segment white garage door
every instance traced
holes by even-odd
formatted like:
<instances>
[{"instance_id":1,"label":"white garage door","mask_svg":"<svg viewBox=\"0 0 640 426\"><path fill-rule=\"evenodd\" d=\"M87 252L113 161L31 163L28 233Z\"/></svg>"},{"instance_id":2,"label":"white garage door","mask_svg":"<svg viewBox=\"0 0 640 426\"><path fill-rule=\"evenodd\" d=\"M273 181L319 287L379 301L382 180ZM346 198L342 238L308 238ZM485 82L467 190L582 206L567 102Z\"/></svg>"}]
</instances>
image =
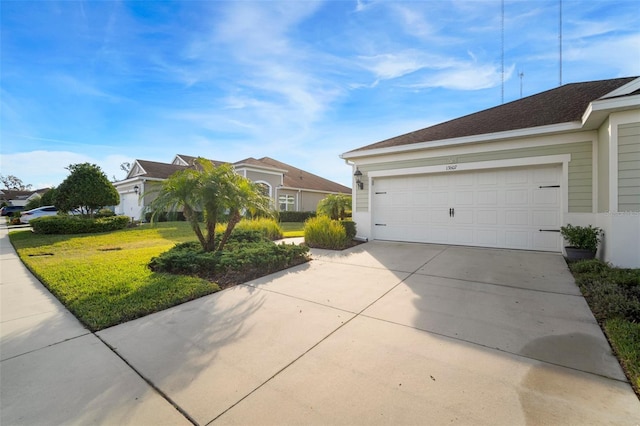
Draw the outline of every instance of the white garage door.
<instances>
[{"instance_id":1,"label":"white garage door","mask_svg":"<svg viewBox=\"0 0 640 426\"><path fill-rule=\"evenodd\" d=\"M374 239L399 241L420 242L552 251L561 251L561 240L559 235L561 204L561 165L535 167L496 169L468 172L454 172L412 176L376 178L372 190L372 214Z\"/></svg>"}]
</instances>

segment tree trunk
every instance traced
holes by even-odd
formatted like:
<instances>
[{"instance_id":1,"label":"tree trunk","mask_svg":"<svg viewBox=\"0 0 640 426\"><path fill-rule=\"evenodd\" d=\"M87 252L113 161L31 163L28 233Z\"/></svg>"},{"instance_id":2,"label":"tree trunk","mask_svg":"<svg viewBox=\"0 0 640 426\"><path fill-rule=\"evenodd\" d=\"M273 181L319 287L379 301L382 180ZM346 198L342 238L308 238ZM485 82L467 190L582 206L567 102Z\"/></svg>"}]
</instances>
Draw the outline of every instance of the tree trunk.
<instances>
[{"instance_id":1,"label":"tree trunk","mask_svg":"<svg viewBox=\"0 0 640 426\"><path fill-rule=\"evenodd\" d=\"M241 216L239 210L235 209L230 215L228 224L224 234L218 246L217 251L221 251L228 240L233 230L237 223L241 220Z\"/></svg>"}]
</instances>

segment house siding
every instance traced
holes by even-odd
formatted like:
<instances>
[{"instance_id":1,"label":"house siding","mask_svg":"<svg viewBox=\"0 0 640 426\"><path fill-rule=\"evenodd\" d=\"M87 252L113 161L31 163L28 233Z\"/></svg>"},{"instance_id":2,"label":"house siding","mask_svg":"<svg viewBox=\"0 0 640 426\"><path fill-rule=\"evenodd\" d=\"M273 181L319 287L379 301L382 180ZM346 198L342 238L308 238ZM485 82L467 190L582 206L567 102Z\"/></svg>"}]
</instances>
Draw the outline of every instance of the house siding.
<instances>
[{"instance_id":1,"label":"house siding","mask_svg":"<svg viewBox=\"0 0 640 426\"><path fill-rule=\"evenodd\" d=\"M598 185L598 192L597 211L601 213L610 211L609 200L609 177L610 169L609 165L610 157L610 136L609 131L610 123L610 119L608 118L601 126L598 132L598 157L597 161L598 169L598 175L597 179Z\"/></svg>"},{"instance_id":2,"label":"house siding","mask_svg":"<svg viewBox=\"0 0 640 426\"><path fill-rule=\"evenodd\" d=\"M623 212L640 212L640 123L630 123L618 126L618 211Z\"/></svg>"},{"instance_id":3,"label":"house siding","mask_svg":"<svg viewBox=\"0 0 640 426\"><path fill-rule=\"evenodd\" d=\"M423 158L401 161L394 161L358 166L363 174L363 181L367 182L367 174L372 171L376 171L440 165L452 163L463 163L489 161L562 154L571 154L568 170L569 181L568 196L568 211L576 213L591 213L593 209L593 145L591 141L570 143L539 147L511 149L478 153L463 154L452 156L446 156ZM369 208L367 196L369 189L366 183L364 189L356 189L356 212L367 212Z\"/></svg>"}]
</instances>

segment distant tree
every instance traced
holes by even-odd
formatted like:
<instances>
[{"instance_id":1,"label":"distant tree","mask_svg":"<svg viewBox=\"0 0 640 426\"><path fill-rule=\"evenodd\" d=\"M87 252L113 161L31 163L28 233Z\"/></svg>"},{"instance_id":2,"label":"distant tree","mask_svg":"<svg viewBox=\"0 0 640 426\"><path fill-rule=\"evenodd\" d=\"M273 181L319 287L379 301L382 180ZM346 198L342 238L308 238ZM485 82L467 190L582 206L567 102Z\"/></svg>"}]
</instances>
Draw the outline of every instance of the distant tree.
<instances>
[{"instance_id":1,"label":"distant tree","mask_svg":"<svg viewBox=\"0 0 640 426\"><path fill-rule=\"evenodd\" d=\"M346 216L347 211L351 210L351 197L343 194L330 194L319 202L317 206L317 213L323 215L329 216L332 220L343 220Z\"/></svg>"},{"instance_id":2,"label":"distant tree","mask_svg":"<svg viewBox=\"0 0 640 426\"><path fill-rule=\"evenodd\" d=\"M120 164L120 169L124 171L124 172L128 174L131 168L131 164L128 162L124 162Z\"/></svg>"},{"instance_id":3,"label":"distant tree","mask_svg":"<svg viewBox=\"0 0 640 426\"><path fill-rule=\"evenodd\" d=\"M87 163L73 164L66 168L71 173L57 188L55 194L55 206L61 211L65 211L78 210L84 216L93 217L94 212L106 206L115 205L119 203L119 194L98 165Z\"/></svg>"},{"instance_id":4,"label":"distant tree","mask_svg":"<svg viewBox=\"0 0 640 426\"><path fill-rule=\"evenodd\" d=\"M54 205L55 203L56 187L52 187L40 197L41 205L44 206Z\"/></svg>"},{"instance_id":5,"label":"distant tree","mask_svg":"<svg viewBox=\"0 0 640 426\"><path fill-rule=\"evenodd\" d=\"M5 189L12 190L29 191L33 186L30 184L25 185L22 180L13 175L4 176L0 174L0 180L4 186Z\"/></svg>"},{"instance_id":6,"label":"distant tree","mask_svg":"<svg viewBox=\"0 0 640 426\"><path fill-rule=\"evenodd\" d=\"M48 190L41 195L35 197L28 201L24 208L26 210L37 208L43 206L47 206L54 205L55 201L54 199L55 193L55 187Z\"/></svg>"}]
</instances>

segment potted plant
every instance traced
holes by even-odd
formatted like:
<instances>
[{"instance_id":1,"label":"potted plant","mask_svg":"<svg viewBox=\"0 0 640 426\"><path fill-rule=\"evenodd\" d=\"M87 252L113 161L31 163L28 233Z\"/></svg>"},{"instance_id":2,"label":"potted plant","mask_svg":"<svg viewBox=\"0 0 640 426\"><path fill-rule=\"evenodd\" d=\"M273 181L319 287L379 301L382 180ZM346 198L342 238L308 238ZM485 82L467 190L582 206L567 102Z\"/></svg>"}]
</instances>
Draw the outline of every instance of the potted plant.
<instances>
[{"instance_id":1,"label":"potted plant","mask_svg":"<svg viewBox=\"0 0 640 426\"><path fill-rule=\"evenodd\" d=\"M565 248L568 260L594 259L600 241L604 233L601 228L595 227L591 225L585 227L583 226L574 226L569 224L560 228L561 235L566 240L568 244Z\"/></svg>"}]
</instances>

